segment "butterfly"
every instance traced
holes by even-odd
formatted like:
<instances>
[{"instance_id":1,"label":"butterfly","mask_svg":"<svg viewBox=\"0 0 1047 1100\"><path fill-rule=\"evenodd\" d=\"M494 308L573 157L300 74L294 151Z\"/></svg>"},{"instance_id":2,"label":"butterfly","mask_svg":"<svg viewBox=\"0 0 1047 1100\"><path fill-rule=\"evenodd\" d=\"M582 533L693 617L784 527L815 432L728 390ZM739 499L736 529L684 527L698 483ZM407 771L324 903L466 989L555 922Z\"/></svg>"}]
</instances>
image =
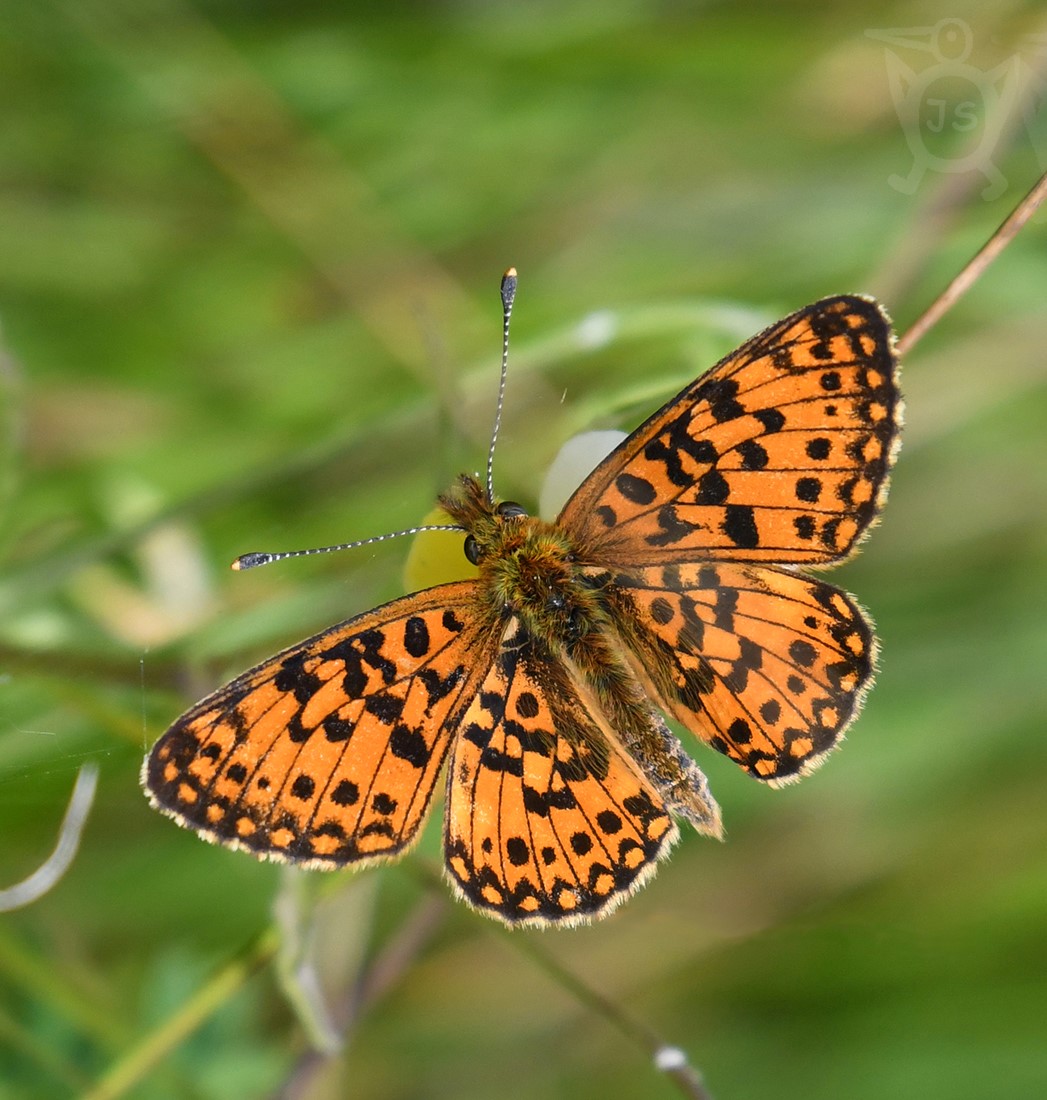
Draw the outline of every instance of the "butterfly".
<instances>
[{"instance_id":1,"label":"butterfly","mask_svg":"<svg viewBox=\"0 0 1047 1100\"><path fill-rule=\"evenodd\" d=\"M899 439L901 406L891 324L875 301L836 295L801 309L753 337L649 417L588 475L551 524L494 495L490 484L464 474L439 500L478 575L409 594L328 629L264 661L192 707L157 741L143 766L143 783L154 806L209 841L310 868L357 866L397 857L417 840L441 772L445 773L444 849L447 878L461 900L510 925L571 925L606 915L645 881L679 837L678 821L716 838L722 833L720 812L703 774L665 719L669 718L769 786L789 782L814 769L840 740L871 685L877 646L870 622L851 596L799 568L833 566L850 555L879 514ZM516 278L512 270L503 281L506 338Z\"/></svg>"}]
</instances>

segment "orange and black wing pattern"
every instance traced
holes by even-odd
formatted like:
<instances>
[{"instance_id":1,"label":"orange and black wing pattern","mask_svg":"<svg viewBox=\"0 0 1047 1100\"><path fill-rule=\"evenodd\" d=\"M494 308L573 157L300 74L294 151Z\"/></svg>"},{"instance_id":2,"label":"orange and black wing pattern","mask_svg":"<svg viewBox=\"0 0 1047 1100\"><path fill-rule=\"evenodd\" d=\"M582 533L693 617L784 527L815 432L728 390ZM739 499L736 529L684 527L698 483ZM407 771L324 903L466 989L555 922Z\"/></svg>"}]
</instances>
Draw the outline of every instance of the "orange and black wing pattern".
<instances>
[{"instance_id":1,"label":"orange and black wing pattern","mask_svg":"<svg viewBox=\"0 0 1047 1100\"><path fill-rule=\"evenodd\" d=\"M459 717L493 659L498 638L476 618L476 582L468 581L440 586L392 602L295 645L254 668L193 707L162 736L145 761L142 781L155 807L209 840L271 858L317 867L333 867L397 855L416 839Z\"/></svg>"},{"instance_id":2,"label":"orange and black wing pattern","mask_svg":"<svg viewBox=\"0 0 1047 1100\"><path fill-rule=\"evenodd\" d=\"M445 834L446 867L457 892L472 905L511 924L576 923L606 914L640 886L679 835L661 796L577 692L564 663L554 660L513 621L499 653L462 720L448 764Z\"/></svg>"},{"instance_id":3,"label":"orange and black wing pattern","mask_svg":"<svg viewBox=\"0 0 1047 1100\"><path fill-rule=\"evenodd\" d=\"M848 595L823 581L783 569L718 561L650 567L619 572L608 592L615 605L614 621L636 672L651 698L695 735L739 764L753 777L774 785L796 779L817 766L856 716L874 671L875 639L862 612Z\"/></svg>"},{"instance_id":4,"label":"orange and black wing pattern","mask_svg":"<svg viewBox=\"0 0 1047 1100\"><path fill-rule=\"evenodd\" d=\"M689 561L700 557L762 563L827 565L846 557L875 518L885 491L899 429L901 406L890 325L877 303L852 295L824 299L795 313L751 339L653 415L604 460L568 501L557 522L598 562L620 566Z\"/></svg>"}]
</instances>

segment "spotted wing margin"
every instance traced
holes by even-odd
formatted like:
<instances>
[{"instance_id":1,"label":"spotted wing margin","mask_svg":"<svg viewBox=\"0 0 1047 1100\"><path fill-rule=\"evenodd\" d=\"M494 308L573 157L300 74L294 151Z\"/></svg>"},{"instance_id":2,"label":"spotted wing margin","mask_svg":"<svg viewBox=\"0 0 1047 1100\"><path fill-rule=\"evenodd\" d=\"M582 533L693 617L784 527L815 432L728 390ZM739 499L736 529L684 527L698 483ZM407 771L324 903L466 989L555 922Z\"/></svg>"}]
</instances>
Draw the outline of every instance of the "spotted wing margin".
<instances>
[{"instance_id":1,"label":"spotted wing margin","mask_svg":"<svg viewBox=\"0 0 1047 1100\"><path fill-rule=\"evenodd\" d=\"M782 569L737 563L714 562L624 570L604 589L616 613L615 624L635 671L657 703L698 737L739 764L754 777L776 785L799 777L817 766L855 718L874 671L876 643L866 616L850 597L830 584Z\"/></svg>"},{"instance_id":2,"label":"spotted wing margin","mask_svg":"<svg viewBox=\"0 0 1047 1100\"><path fill-rule=\"evenodd\" d=\"M679 835L662 799L617 742L605 736L573 685L565 665L550 658L512 621L500 651L465 714L449 762L445 831L446 870L457 893L474 907L509 924L572 924L603 916L637 889Z\"/></svg>"},{"instance_id":3,"label":"spotted wing margin","mask_svg":"<svg viewBox=\"0 0 1047 1100\"><path fill-rule=\"evenodd\" d=\"M143 766L143 783L154 806L206 839L266 857L325 869L396 855L417 837L456 722L493 658L499 637L476 612L476 581L442 585L394 601L295 645L247 672L194 706L159 739Z\"/></svg>"},{"instance_id":4,"label":"spotted wing margin","mask_svg":"<svg viewBox=\"0 0 1047 1100\"><path fill-rule=\"evenodd\" d=\"M696 552L714 558L774 563L831 564L850 553L881 507L897 442L901 410L890 322L875 301L842 295L814 303L755 336L656 412L599 465L569 500L557 521L597 560L622 564L695 560Z\"/></svg>"}]
</instances>

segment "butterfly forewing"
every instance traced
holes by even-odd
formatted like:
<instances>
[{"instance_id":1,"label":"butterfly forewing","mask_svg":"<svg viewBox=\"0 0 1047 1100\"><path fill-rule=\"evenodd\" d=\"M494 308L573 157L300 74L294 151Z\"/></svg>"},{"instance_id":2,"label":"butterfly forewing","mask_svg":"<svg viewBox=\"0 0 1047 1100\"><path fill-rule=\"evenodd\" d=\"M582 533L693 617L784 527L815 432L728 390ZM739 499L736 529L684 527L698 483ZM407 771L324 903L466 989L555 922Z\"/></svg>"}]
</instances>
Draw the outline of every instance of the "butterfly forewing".
<instances>
[{"instance_id":1,"label":"butterfly forewing","mask_svg":"<svg viewBox=\"0 0 1047 1100\"><path fill-rule=\"evenodd\" d=\"M755 337L668 403L630 436L588 477L564 507L558 522L598 559L621 565L695 560L696 554L721 559L775 563L829 564L847 555L874 518L882 498L898 432L900 406L890 325L879 306L858 296L827 298L794 314Z\"/></svg>"},{"instance_id":2,"label":"butterfly forewing","mask_svg":"<svg viewBox=\"0 0 1047 1100\"><path fill-rule=\"evenodd\" d=\"M251 850L259 855L320 866L334 866L396 854L412 842L425 815L457 718L493 656L497 638L482 628L476 616L476 583L471 581L441 586L393 602L296 645L241 676L191 709L156 743L144 766L143 781L156 807L213 841Z\"/></svg>"},{"instance_id":3,"label":"butterfly forewing","mask_svg":"<svg viewBox=\"0 0 1047 1100\"><path fill-rule=\"evenodd\" d=\"M470 903L510 923L574 922L605 913L634 891L670 847L678 832L660 796L618 744L602 732L592 711L581 701L565 667L531 643L515 623L510 625L506 641L464 718L450 758L445 826L447 865L453 883Z\"/></svg>"}]
</instances>

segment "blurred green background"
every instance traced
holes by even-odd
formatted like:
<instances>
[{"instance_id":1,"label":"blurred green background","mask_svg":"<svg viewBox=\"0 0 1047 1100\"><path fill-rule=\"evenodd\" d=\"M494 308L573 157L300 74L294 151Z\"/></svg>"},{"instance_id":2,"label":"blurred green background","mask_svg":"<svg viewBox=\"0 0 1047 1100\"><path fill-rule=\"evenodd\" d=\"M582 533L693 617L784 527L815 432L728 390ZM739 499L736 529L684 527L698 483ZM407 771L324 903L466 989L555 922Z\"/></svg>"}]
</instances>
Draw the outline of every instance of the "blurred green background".
<instances>
[{"instance_id":1,"label":"blurred green background","mask_svg":"<svg viewBox=\"0 0 1047 1100\"><path fill-rule=\"evenodd\" d=\"M844 748L815 776L782 792L760 789L726 761L696 748L726 816L725 845L688 836L651 884L606 922L584 930L506 935L452 900L439 880L439 809L417 853L398 866L315 881L205 845L149 809L136 779L143 751L188 704L257 658L403 591L404 542L235 575L224 567L239 552L338 542L414 524L457 470L482 466L496 385L499 274L511 263L521 270L506 418L495 470L501 494L532 503L558 445L581 427L629 427L763 323L830 292L877 293L904 331L1047 167L1043 93L1047 14L1036 4L688 4L632 0L384 5L167 0L7 3L0 4L0 887L23 879L50 853L78 767L100 765L99 791L73 868L42 901L0 917L0 1097L671 1097L677 1088L554 968L556 963L692 1058L718 1099L1047 1096L1047 603L1046 214L1041 213L906 362L907 433L885 518L859 557L835 575L873 611L884 643L880 681ZM317 972L348 1043L342 1055L316 1055L294 1010ZM930 30L947 17L970 29L971 54L946 56ZM892 55L929 82L896 103L887 73ZM986 200L987 174L945 171L972 148L1006 183ZM916 164L931 165L910 194L889 183ZM866 34L916 28L913 46Z\"/></svg>"}]
</instances>

